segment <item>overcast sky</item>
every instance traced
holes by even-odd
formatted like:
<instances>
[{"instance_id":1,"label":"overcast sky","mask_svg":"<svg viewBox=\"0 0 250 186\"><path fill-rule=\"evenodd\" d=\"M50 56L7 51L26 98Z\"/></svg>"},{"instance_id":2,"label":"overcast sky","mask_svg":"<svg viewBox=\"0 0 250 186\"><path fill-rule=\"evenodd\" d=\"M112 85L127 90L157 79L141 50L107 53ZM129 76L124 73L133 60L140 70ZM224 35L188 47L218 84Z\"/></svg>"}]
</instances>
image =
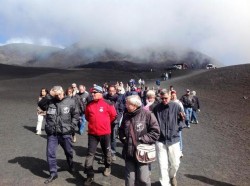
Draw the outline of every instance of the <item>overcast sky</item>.
<instances>
[{"instance_id":1,"label":"overcast sky","mask_svg":"<svg viewBox=\"0 0 250 186\"><path fill-rule=\"evenodd\" d=\"M246 63L250 63L250 0L71 0L0 0L0 44L16 43L20 42L65 47L80 41L87 46L103 46L119 48L136 48L152 46L181 46L200 51L218 60L226 65L230 65Z\"/></svg>"}]
</instances>

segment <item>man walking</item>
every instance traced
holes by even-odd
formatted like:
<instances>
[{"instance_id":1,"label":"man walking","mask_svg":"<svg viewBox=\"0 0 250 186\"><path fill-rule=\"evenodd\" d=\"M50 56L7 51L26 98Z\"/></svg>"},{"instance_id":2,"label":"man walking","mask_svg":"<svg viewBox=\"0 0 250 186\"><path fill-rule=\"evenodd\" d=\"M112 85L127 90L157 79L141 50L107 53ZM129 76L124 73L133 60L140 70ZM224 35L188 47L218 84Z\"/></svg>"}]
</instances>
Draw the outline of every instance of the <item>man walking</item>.
<instances>
[{"instance_id":1,"label":"man walking","mask_svg":"<svg viewBox=\"0 0 250 186\"><path fill-rule=\"evenodd\" d=\"M119 121L117 118L112 124L111 129L112 129L111 132L111 151L112 161L115 161L116 159L116 140ZM116 87L112 85L111 84L108 88L108 92L104 97L104 99L108 100L115 106L116 110L117 114L118 113L118 109L116 103L118 99L118 94L116 93L117 91L116 92Z\"/></svg>"},{"instance_id":2,"label":"man walking","mask_svg":"<svg viewBox=\"0 0 250 186\"><path fill-rule=\"evenodd\" d=\"M185 122L187 127L190 128L191 118L192 110L193 102L191 94L190 96L190 91L188 88L186 91L186 95L185 93L180 99L181 103L182 102L184 108L185 116L186 114L185 120L186 118Z\"/></svg>"},{"instance_id":3,"label":"man walking","mask_svg":"<svg viewBox=\"0 0 250 186\"><path fill-rule=\"evenodd\" d=\"M49 165L50 177L43 183L47 184L51 182L58 177L57 170L56 153L57 149L59 143L62 147L66 156L69 167L70 172L74 171L73 162L73 152L72 147L71 136L73 132L79 121L79 111L74 100L68 97L64 97L64 92L62 86L54 86L51 90L49 95L45 97L39 101L38 106L42 109L47 111L46 120L45 130L47 134L47 160Z\"/></svg>"},{"instance_id":4,"label":"man walking","mask_svg":"<svg viewBox=\"0 0 250 186\"><path fill-rule=\"evenodd\" d=\"M111 151L110 144L111 124L116 118L116 111L114 105L109 101L104 99L102 93L102 87L98 86L99 85L95 85L91 89L91 93L93 97L93 100L87 104L85 112L85 116L88 123L88 153L85 162L85 172L87 175L87 179L84 184L86 186L91 184L94 180L94 176L93 163L97 147L100 141L102 150L104 155L104 159L105 169L103 173L105 176L109 176L111 172Z\"/></svg>"},{"instance_id":5,"label":"man walking","mask_svg":"<svg viewBox=\"0 0 250 186\"><path fill-rule=\"evenodd\" d=\"M160 128L160 138L156 143L156 147L160 172L160 182L162 186L177 186L176 174L179 167L181 154L180 147L180 143L179 132L183 126L181 121L184 121L184 114L179 104L174 102L170 102L170 97L167 90L165 90L160 92L160 96L162 101L157 105L155 107L153 111L158 121Z\"/></svg>"}]
</instances>

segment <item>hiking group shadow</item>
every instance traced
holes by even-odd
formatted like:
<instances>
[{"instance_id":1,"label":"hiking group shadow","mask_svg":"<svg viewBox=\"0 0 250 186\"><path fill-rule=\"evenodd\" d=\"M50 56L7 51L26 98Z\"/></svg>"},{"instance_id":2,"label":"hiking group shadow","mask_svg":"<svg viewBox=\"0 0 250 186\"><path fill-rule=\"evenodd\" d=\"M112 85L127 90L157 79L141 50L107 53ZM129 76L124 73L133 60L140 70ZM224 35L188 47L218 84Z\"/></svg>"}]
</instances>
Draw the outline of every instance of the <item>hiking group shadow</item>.
<instances>
[{"instance_id":1,"label":"hiking group shadow","mask_svg":"<svg viewBox=\"0 0 250 186\"><path fill-rule=\"evenodd\" d=\"M212 179L202 176L198 175L185 174L185 176L192 179L201 181L202 182L210 185L219 186L235 186L235 185L228 183L220 181L219 181Z\"/></svg>"}]
</instances>

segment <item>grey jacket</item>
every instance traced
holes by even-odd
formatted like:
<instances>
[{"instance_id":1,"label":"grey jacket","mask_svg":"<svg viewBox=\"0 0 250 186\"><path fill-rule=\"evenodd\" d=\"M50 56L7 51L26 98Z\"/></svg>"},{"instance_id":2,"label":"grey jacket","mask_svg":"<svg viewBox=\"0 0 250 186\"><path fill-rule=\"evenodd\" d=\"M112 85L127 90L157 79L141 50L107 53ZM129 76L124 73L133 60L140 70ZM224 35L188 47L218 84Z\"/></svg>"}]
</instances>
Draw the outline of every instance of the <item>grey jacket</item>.
<instances>
[{"instance_id":1,"label":"grey jacket","mask_svg":"<svg viewBox=\"0 0 250 186\"><path fill-rule=\"evenodd\" d=\"M48 135L56 134L60 134L64 135L68 134L72 134L79 121L79 108L80 107L76 106L75 100L68 97L63 98L65 99L59 100L53 98L46 96L48 97L43 98L38 104L43 110L47 110L45 129L45 130Z\"/></svg>"},{"instance_id":2,"label":"grey jacket","mask_svg":"<svg viewBox=\"0 0 250 186\"><path fill-rule=\"evenodd\" d=\"M171 145L172 144L179 142L180 139L179 132L184 126L184 115L182 110L179 104L175 102L170 102L166 105L160 103L156 106L155 107L153 111L158 121L160 128L160 137L158 141L162 142L162 143Z\"/></svg>"}]
</instances>

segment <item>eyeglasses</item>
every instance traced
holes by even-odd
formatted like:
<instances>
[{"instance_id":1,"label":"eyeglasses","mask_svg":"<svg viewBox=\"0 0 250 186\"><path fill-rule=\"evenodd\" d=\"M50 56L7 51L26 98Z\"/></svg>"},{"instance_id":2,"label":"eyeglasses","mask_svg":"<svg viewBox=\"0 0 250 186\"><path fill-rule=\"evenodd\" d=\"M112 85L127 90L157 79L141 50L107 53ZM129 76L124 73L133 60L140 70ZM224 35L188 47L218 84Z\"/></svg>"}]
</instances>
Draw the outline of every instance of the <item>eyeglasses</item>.
<instances>
[{"instance_id":1,"label":"eyeglasses","mask_svg":"<svg viewBox=\"0 0 250 186\"><path fill-rule=\"evenodd\" d=\"M166 97L162 97L161 100L168 100L170 98Z\"/></svg>"}]
</instances>

